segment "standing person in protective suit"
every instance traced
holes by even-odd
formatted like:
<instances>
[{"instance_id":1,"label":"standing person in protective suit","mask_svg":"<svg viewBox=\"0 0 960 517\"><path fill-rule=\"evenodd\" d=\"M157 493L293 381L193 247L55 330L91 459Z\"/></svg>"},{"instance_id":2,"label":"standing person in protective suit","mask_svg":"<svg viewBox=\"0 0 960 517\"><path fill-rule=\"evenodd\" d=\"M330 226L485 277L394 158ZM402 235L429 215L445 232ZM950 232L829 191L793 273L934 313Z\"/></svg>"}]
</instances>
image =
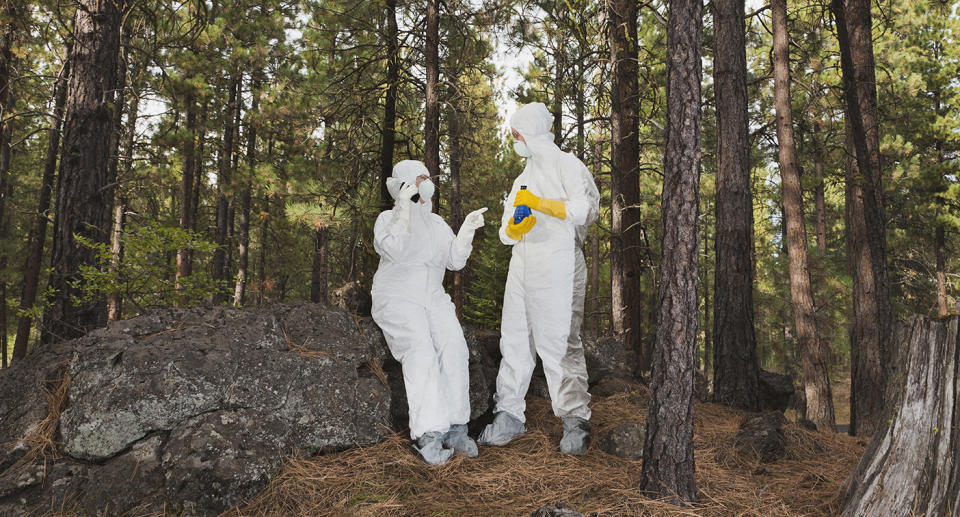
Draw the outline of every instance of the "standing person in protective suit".
<instances>
[{"instance_id":1,"label":"standing person in protective suit","mask_svg":"<svg viewBox=\"0 0 960 517\"><path fill-rule=\"evenodd\" d=\"M592 176L579 159L557 148L549 131L554 119L542 103L531 103L520 108L510 119L515 152L526 159L525 169L516 179L506 200L500 233L501 242L513 246L504 296L500 346L502 357L497 382L495 418L480 435L479 442L485 445L503 445L525 431L525 397L538 355L541 359L555 415L562 419L564 432L559 446L564 453L581 454L587 449L590 439L590 415L586 365L579 333L583 316L586 270L582 247L588 226L596 220L599 212L599 195Z\"/></svg>"},{"instance_id":2,"label":"standing person in protective suit","mask_svg":"<svg viewBox=\"0 0 960 517\"><path fill-rule=\"evenodd\" d=\"M372 317L381 329L392 354L401 364L409 408L409 426L415 449L425 462L436 465L443 464L457 451L475 458L478 453L476 444L467 434L467 423L470 417L468 351L462 329L457 318L454 305L442 285L445 269L458 270L463 268L471 252L475 230L483 225L483 208L467 215L457 236L439 215L431 213L431 199L435 189L423 162L406 160L395 164L392 177L387 180L387 188L395 202L395 207L380 214L374 227L374 246L381 259L372 286Z\"/></svg>"}]
</instances>

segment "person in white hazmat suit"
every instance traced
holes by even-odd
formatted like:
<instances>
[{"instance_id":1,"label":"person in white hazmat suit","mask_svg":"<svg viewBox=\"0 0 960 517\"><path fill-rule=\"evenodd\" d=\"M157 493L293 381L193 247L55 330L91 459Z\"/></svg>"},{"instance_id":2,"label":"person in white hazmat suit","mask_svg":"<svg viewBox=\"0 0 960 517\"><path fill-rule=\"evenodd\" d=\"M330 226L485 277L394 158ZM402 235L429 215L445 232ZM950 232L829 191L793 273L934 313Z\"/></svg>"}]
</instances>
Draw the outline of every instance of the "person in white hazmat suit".
<instances>
[{"instance_id":1,"label":"person in white hazmat suit","mask_svg":"<svg viewBox=\"0 0 960 517\"><path fill-rule=\"evenodd\" d=\"M510 119L516 153L526 158L526 167L516 179L504 205L500 237L504 244L513 246L505 290L501 326L501 361L497 382L495 418L482 432L478 441L485 445L503 445L525 431L525 398L538 354L541 359L555 415L562 419L564 432L560 445L561 452L575 454L586 452L590 439L588 378L580 333L585 293L586 268L581 247L588 228L599 215L599 194L591 174L579 159L557 148L550 133L553 117L541 102L522 106Z\"/></svg>"},{"instance_id":2,"label":"person in white hazmat suit","mask_svg":"<svg viewBox=\"0 0 960 517\"><path fill-rule=\"evenodd\" d=\"M374 230L374 246L381 259L372 284L372 317L382 330L392 355L400 362L409 406L409 426L415 449L425 462L436 465L443 464L456 452L463 452L469 457L477 457L477 445L467 434L467 423L470 418L468 352L463 332L455 312L455 307L442 285L445 269L458 270L463 268L472 250L472 242L476 229L484 225L482 208L467 215L457 236L439 215L431 213L431 203L434 187L422 162L405 159L394 166L392 177L387 180L387 188L395 202L394 208L378 215Z\"/></svg>"}]
</instances>

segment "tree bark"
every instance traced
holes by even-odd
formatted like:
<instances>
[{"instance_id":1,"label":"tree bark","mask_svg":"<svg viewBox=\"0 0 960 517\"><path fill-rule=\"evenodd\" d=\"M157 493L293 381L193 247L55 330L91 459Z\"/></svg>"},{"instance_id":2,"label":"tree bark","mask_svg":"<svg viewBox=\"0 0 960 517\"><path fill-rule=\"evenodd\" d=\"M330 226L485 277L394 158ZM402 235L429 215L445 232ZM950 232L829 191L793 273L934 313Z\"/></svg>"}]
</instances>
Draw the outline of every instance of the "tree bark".
<instances>
[{"instance_id":1,"label":"tree bark","mask_svg":"<svg viewBox=\"0 0 960 517\"><path fill-rule=\"evenodd\" d=\"M328 227L322 225L318 225L315 231L315 245L313 257L313 264L311 276L311 301L315 303L321 303L326 304L328 299L327 264L328 240L329 232Z\"/></svg>"},{"instance_id":2,"label":"tree bark","mask_svg":"<svg viewBox=\"0 0 960 517\"><path fill-rule=\"evenodd\" d=\"M939 317L945 317L949 313L947 298L946 275L946 257L945 234L945 228L943 223L938 223L935 232L935 245L937 285L937 295L938 309L937 313Z\"/></svg>"},{"instance_id":3,"label":"tree bark","mask_svg":"<svg viewBox=\"0 0 960 517\"><path fill-rule=\"evenodd\" d=\"M855 155L848 152L846 158L845 213L847 267L852 279L853 320L850 328L851 364L851 416L850 435L872 436L880 422L886 404L883 397L885 369L878 345L880 340L879 309L875 292L876 288L864 214L864 190L859 180L858 164ZM847 149L852 149L854 145L852 124L847 120L845 124Z\"/></svg>"},{"instance_id":4,"label":"tree bark","mask_svg":"<svg viewBox=\"0 0 960 517\"><path fill-rule=\"evenodd\" d=\"M613 64L613 76L611 86L611 250L611 280L613 324L614 332L624 336L625 346L639 353L642 370L650 364L641 344L643 293L640 285L642 276L640 257L641 230L639 216L639 102L637 33L638 3L630 0L616 0L609 3L611 60Z\"/></svg>"},{"instance_id":5,"label":"tree bark","mask_svg":"<svg viewBox=\"0 0 960 517\"><path fill-rule=\"evenodd\" d=\"M824 175L825 158L824 157L824 147L825 143L822 132L822 123L816 120L814 129L815 148L813 156L816 181L815 200L817 245L819 253L824 254L827 250L826 223L825 190Z\"/></svg>"},{"instance_id":6,"label":"tree bark","mask_svg":"<svg viewBox=\"0 0 960 517\"><path fill-rule=\"evenodd\" d=\"M424 153L424 163L431 176L438 176L440 171L439 136L440 111L439 92L439 11L438 0L428 0L426 8L426 30L425 63L426 72L425 95ZM433 204L433 212L438 213L439 205L436 195ZM438 183L435 178L434 183Z\"/></svg>"},{"instance_id":7,"label":"tree bark","mask_svg":"<svg viewBox=\"0 0 960 517\"><path fill-rule=\"evenodd\" d=\"M240 103L238 99L238 92L240 85L239 74L235 73L231 78L229 84L229 99L224 119L223 140L222 149L218 162L217 188L216 239L217 247L214 252L213 259L213 270L212 275L216 288L211 300L212 304L218 305L226 302L226 294L221 285L226 281L229 275L227 256L229 246L230 204L230 190L231 174L234 151L234 138L237 126L235 120L239 120L240 110Z\"/></svg>"},{"instance_id":8,"label":"tree bark","mask_svg":"<svg viewBox=\"0 0 960 517\"><path fill-rule=\"evenodd\" d=\"M755 411L759 409L759 365L754 325L753 296L753 273L751 261L753 214L750 174L744 16L744 0L714 0L715 48L715 80L718 144L718 156L716 186L715 257L716 261L714 311L714 400L728 406Z\"/></svg>"},{"instance_id":9,"label":"tree bark","mask_svg":"<svg viewBox=\"0 0 960 517\"><path fill-rule=\"evenodd\" d=\"M808 259L807 241L803 213L803 204L790 101L790 84L786 0L771 0L773 33L774 85L774 99L784 212L792 305L802 364L802 374L808 417L821 431L835 432L836 427L828 368L829 351L825 347L818 333Z\"/></svg>"},{"instance_id":10,"label":"tree bark","mask_svg":"<svg viewBox=\"0 0 960 517\"><path fill-rule=\"evenodd\" d=\"M258 288L257 293L257 306L262 306L265 299L265 294L268 284L266 273L267 251L268 246L267 241L269 234L269 225L271 217L270 195L264 194L263 198L264 210L261 227L260 236L257 281Z\"/></svg>"},{"instance_id":11,"label":"tree bark","mask_svg":"<svg viewBox=\"0 0 960 517\"><path fill-rule=\"evenodd\" d=\"M698 496L694 475L693 422L694 368L697 345L698 303L698 256L697 227L699 204L701 113L700 109L701 93L702 5L700 0L671 0L667 34L667 119L662 200L662 226L663 236L657 334L653 355L651 386L640 488L677 505L698 501Z\"/></svg>"},{"instance_id":12,"label":"tree bark","mask_svg":"<svg viewBox=\"0 0 960 517\"><path fill-rule=\"evenodd\" d=\"M462 146L462 135L461 116L456 107L452 107L448 113L449 118L448 127L450 186L449 203L450 207L449 220L452 229L455 233L459 232L463 220L461 186ZM452 296L458 318L462 316L462 312L464 297L463 270L453 271L452 280Z\"/></svg>"},{"instance_id":13,"label":"tree bark","mask_svg":"<svg viewBox=\"0 0 960 517\"><path fill-rule=\"evenodd\" d=\"M899 326L891 337L900 357L893 360L905 366L900 375L891 377L887 392L890 412L881 421L881 425L864 454L857 468L845 483L843 517L869 515L960 515L960 399L960 316L934 320L921 316L913 316L908 323Z\"/></svg>"},{"instance_id":14,"label":"tree bark","mask_svg":"<svg viewBox=\"0 0 960 517\"><path fill-rule=\"evenodd\" d=\"M246 151L247 167L247 177L242 195L239 227L238 262L238 268L233 299L233 306L238 307L243 306L246 288L248 269L250 215L252 191L252 181L256 165L256 146L257 138L256 123L253 119L258 114L260 78L256 72L251 79L251 106L248 112L247 131L247 147Z\"/></svg>"},{"instance_id":15,"label":"tree bark","mask_svg":"<svg viewBox=\"0 0 960 517\"><path fill-rule=\"evenodd\" d=\"M7 123L0 127L0 242L6 242L9 225L7 221L6 202L12 197L13 189L13 183L8 179L11 161L11 154L12 124ZM7 319L8 309L5 302L7 294L7 283L0 279L0 352L2 352L2 363L5 367L7 359L8 348L7 327L8 323ZM13 88L8 84L5 91L7 99L6 104L0 112L0 117L4 116L7 110L13 108L15 102ZM0 272L6 269L8 256L0 249Z\"/></svg>"},{"instance_id":16,"label":"tree bark","mask_svg":"<svg viewBox=\"0 0 960 517\"><path fill-rule=\"evenodd\" d=\"M111 272L115 272L123 261L124 249L123 237L125 228L127 200L125 196L121 196L116 200L113 214L111 242L111 257L110 268ZM123 303L121 292L113 292L108 295L108 304L107 321L112 322L122 319Z\"/></svg>"},{"instance_id":17,"label":"tree bark","mask_svg":"<svg viewBox=\"0 0 960 517\"><path fill-rule=\"evenodd\" d=\"M124 1L104 2L97 0L80 0L74 22L74 45L70 55L71 69L64 127L63 146L56 205L57 216L52 249L52 273L50 283L55 292L52 305L45 316L46 340L61 340L79 336L105 322L105 303L101 300L85 301L75 305L71 298L82 296L82 278L79 274L81 266L98 266L96 251L76 243L74 236L78 235L95 243L107 242L110 211L114 190L108 183L110 140L114 127L110 92L116 90L121 18Z\"/></svg>"},{"instance_id":18,"label":"tree bark","mask_svg":"<svg viewBox=\"0 0 960 517\"><path fill-rule=\"evenodd\" d=\"M182 148L184 157L181 186L181 196L179 226L182 232L192 232L194 209L193 209L196 156L196 106L195 97L192 91L185 94L186 126L185 144ZM177 250L176 260L177 266L175 281L175 290L181 290L181 280L191 274L192 269L191 250L185 247Z\"/></svg>"},{"instance_id":19,"label":"tree bark","mask_svg":"<svg viewBox=\"0 0 960 517\"><path fill-rule=\"evenodd\" d=\"M891 350L889 340L892 317L886 261L885 222L878 126L876 84L872 43L872 24L869 0L832 0L831 9L835 17L841 61L847 130L848 151L855 159L847 161L847 208L848 228L860 229L863 233L853 239L863 239L863 245L847 248L853 254L847 261L859 270L851 272L854 285L854 323L851 338L851 434L871 436L879 426L886 403L883 399L888 374L882 365L890 365Z\"/></svg>"},{"instance_id":20,"label":"tree bark","mask_svg":"<svg viewBox=\"0 0 960 517\"><path fill-rule=\"evenodd\" d=\"M380 197L383 210L389 209L393 204L392 199L386 187L386 180L392 176L396 131L396 104L399 85L399 67L398 28L396 14L396 0L386 0L386 8L387 30L385 35L387 46L387 88L385 96L384 115L381 138L380 161L381 168L380 179Z\"/></svg>"},{"instance_id":21,"label":"tree bark","mask_svg":"<svg viewBox=\"0 0 960 517\"><path fill-rule=\"evenodd\" d=\"M6 241L9 226L6 219L6 205L13 193L13 182L8 179L11 157L10 143L12 132L10 125L3 122L9 115L15 101L13 91L11 73L15 68L16 56L15 47L26 27L20 26L24 17L24 3L15 1L5 1L0 16L5 21L0 29L0 155L0 228L0 242ZM8 356L7 318L8 310L5 302L7 294L7 283L0 280L0 366L6 368ZM8 257L0 250L0 272L7 268Z\"/></svg>"},{"instance_id":22,"label":"tree bark","mask_svg":"<svg viewBox=\"0 0 960 517\"><path fill-rule=\"evenodd\" d=\"M124 256L124 243L123 238L126 219L127 198L122 193L122 189L118 186L118 194L115 198L111 237L111 258L110 267L111 271L115 271L119 268ZM136 126L139 114L140 96L135 93L132 97L127 117L127 125L123 148L124 154L122 161L123 166L121 176L122 180L129 179L133 165L133 152L136 136ZM107 298L107 322L117 321L122 318L123 306L123 299L119 290L109 294Z\"/></svg>"},{"instance_id":23,"label":"tree bark","mask_svg":"<svg viewBox=\"0 0 960 517\"><path fill-rule=\"evenodd\" d=\"M600 293L600 284L599 280L600 276L600 237L596 234L589 235L590 249L590 266L588 282L590 296L587 297L588 315L587 313L588 328L593 332L595 336L599 336L601 331L600 324L600 311L599 307Z\"/></svg>"},{"instance_id":24,"label":"tree bark","mask_svg":"<svg viewBox=\"0 0 960 517\"><path fill-rule=\"evenodd\" d=\"M29 254L24 267L24 278L19 309L24 312L35 304L38 290L49 214L48 213L55 178L61 139L61 127L67 91L67 81L69 74L69 57L71 44L68 44L63 67L55 86L53 118L50 125L44 168L38 200L36 216L30 236ZM33 318L25 315L18 318L18 326L13 351L13 359L22 359L26 354L33 322Z\"/></svg>"},{"instance_id":25,"label":"tree bark","mask_svg":"<svg viewBox=\"0 0 960 517\"><path fill-rule=\"evenodd\" d=\"M561 146L563 142L562 120L563 114L564 84L565 62L565 40L561 38L559 45L554 54L554 68L555 66L553 100L552 105L554 142L557 146Z\"/></svg>"},{"instance_id":26,"label":"tree bark","mask_svg":"<svg viewBox=\"0 0 960 517\"><path fill-rule=\"evenodd\" d=\"M711 319L711 302L710 291L713 286L710 281L709 274L709 270L703 271L704 311L704 358L702 368L705 376L709 375L710 369L716 361L712 360L714 351L714 337L712 332ZM709 259L709 235L705 232L703 237L704 245L703 247L705 259ZM716 272L713 279L716 280ZM717 375L714 374L714 381ZM698 369L700 367L698 359Z\"/></svg>"},{"instance_id":27,"label":"tree bark","mask_svg":"<svg viewBox=\"0 0 960 517\"><path fill-rule=\"evenodd\" d=\"M205 100L203 104L200 108L200 118L196 131L195 129L196 149L195 167L191 218L192 220L191 231L197 231L197 216L199 211L202 194L203 185L205 184L206 172L204 168L205 160L206 132L208 117L209 100ZM191 267L194 261L193 249L190 251Z\"/></svg>"}]
</instances>

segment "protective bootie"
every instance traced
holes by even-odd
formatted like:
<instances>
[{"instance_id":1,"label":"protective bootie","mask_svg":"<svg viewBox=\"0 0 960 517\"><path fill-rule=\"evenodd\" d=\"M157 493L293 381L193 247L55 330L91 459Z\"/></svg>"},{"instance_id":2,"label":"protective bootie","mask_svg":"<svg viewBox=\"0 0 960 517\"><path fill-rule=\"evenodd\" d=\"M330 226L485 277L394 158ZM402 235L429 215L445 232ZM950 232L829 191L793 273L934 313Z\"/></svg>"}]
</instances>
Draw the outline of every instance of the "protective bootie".
<instances>
[{"instance_id":1,"label":"protective bootie","mask_svg":"<svg viewBox=\"0 0 960 517\"><path fill-rule=\"evenodd\" d=\"M476 442L467 435L467 424L451 425L449 431L444 435L443 442L443 446L453 449L454 451L463 453L469 458L474 458L478 456L478 450Z\"/></svg>"},{"instance_id":2,"label":"protective bootie","mask_svg":"<svg viewBox=\"0 0 960 517\"><path fill-rule=\"evenodd\" d=\"M454 450L445 448L443 446L444 433L434 431L422 434L417 440L417 444L414 448L423 461L431 465L442 465L454 455Z\"/></svg>"},{"instance_id":3,"label":"protective bootie","mask_svg":"<svg viewBox=\"0 0 960 517\"><path fill-rule=\"evenodd\" d=\"M585 419L578 417L565 417L562 419L564 432L560 442L560 451L567 454L581 454L586 451L590 443L591 424Z\"/></svg>"},{"instance_id":4,"label":"protective bootie","mask_svg":"<svg viewBox=\"0 0 960 517\"><path fill-rule=\"evenodd\" d=\"M525 424L505 411L500 411L496 416L493 422L487 425L479 437L478 442L484 445L505 445L517 436L526 432Z\"/></svg>"}]
</instances>

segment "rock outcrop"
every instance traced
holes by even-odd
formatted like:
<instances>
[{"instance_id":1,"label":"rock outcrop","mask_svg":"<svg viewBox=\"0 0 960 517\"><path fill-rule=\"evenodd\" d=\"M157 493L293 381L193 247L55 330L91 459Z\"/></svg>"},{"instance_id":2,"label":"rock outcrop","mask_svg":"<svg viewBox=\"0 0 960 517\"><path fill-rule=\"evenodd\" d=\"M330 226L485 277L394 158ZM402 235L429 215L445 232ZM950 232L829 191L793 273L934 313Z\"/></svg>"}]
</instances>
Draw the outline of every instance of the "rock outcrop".
<instances>
[{"instance_id":1,"label":"rock outcrop","mask_svg":"<svg viewBox=\"0 0 960 517\"><path fill-rule=\"evenodd\" d=\"M759 392L761 411L778 411L782 412L789 408L795 404L795 388L791 377L780 373L760 369L759 375Z\"/></svg>"},{"instance_id":2,"label":"rock outcrop","mask_svg":"<svg viewBox=\"0 0 960 517\"><path fill-rule=\"evenodd\" d=\"M611 429L602 435L597 445L600 450L619 457L636 460L642 459L644 443L646 435L645 427L639 423L623 423Z\"/></svg>"},{"instance_id":3,"label":"rock outcrop","mask_svg":"<svg viewBox=\"0 0 960 517\"><path fill-rule=\"evenodd\" d=\"M28 509L71 508L82 514L121 513L137 508L165 508L190 515L215 514L262 490L288 454L311 455L376 443L393 430L403 430L406 407L398 365L392 358L376 325L344 310L300 302L244 311L230 308L170 309L117 323L72 341L41 347L0 374L0 515L25 513ZM492 393L491 360L468 331L471 348L471 399L476 414L487 411ZM51 395L69 382L64 409ZM59 447L36 453L45 439L56 441Z\"/></svg>"},{"instance_id":4,"label":"rock outcrop","mask_svg":"<svg viewBox=\"0 0 960 517\"><path fill-rule=\"evenodd\" d=\"M763 413L747 413L740 422L740 429L735 437L735 449L740 456L748 460L755 459L765 463L773 463L786 456L786 440L783 426L788 422L780 411L770 411Z\"/></svg>"}]
</instances>

